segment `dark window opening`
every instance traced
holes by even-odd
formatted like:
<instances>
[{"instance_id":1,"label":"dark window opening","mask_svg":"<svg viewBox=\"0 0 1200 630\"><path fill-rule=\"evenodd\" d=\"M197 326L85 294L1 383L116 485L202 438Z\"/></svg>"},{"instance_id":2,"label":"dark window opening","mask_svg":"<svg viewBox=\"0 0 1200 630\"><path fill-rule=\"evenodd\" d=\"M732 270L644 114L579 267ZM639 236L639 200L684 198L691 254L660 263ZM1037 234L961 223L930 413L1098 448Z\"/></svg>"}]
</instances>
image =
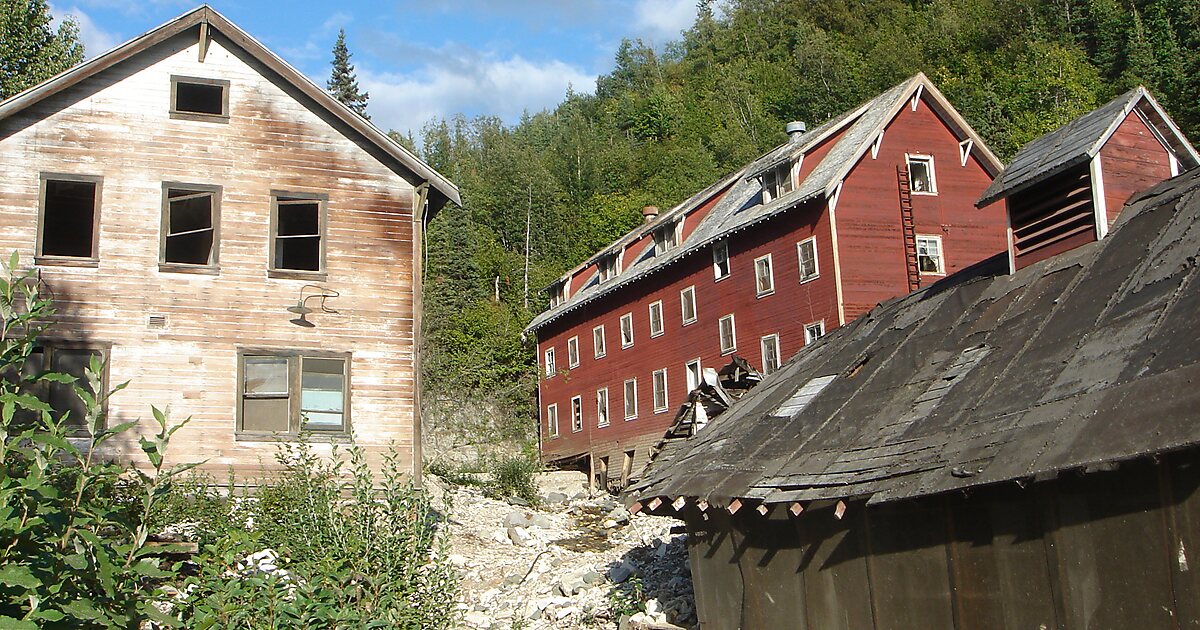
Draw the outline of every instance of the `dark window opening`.
<instances>
[{"instance_id":1,"label":"dark window opening","mask_svg":"<svg viewBox=\"0 0 1200 630\"><path fill-rule=\"evenodd\" d=\"M175 111L185 113L221 116L226 115L225 106L225 86L218 84L192 83L179 80L175 82Z\"/></svg>"},{"instance_id":2,"label":"dark window opening","mask_svg":"<svg viewBox=\"0 0 1200 630\"><path fill-rule=\"evenodd\" d=\"M95 256L95 241L98 183L90 181L81 181L46 179L44 185L41 242L41 255L91 258Z\"/></svg>"},{"instance_id":3,"label":"dark window opening","mask_svg":"<svg viewBox=\"0 0 1200 630\"><path fill-rule=\"evenodd\" d=\"M167 205L163 262L194 265L208 265L215 264L216 223L215 219L216 195L215 191L209 191L168 188L167 193Z\"/></svg>"},{"instance_id":4,"label":"dark window opening","mask_svg":"<svg viewBox=\"0 0 1200 630\"><path fill-rule=\"evenodd\" d=\"M54 346L40 346L33 348L20 370L10 370L2 375L3 379L17 386L17 390L30 394L45 402L52 408L54 419L65 418L64 425L77 431L85 427L87 408L74 389L78 386L93 396L97 393L87 379L86 371L94 357L103 364L105 360L104 351L94 348L65 348ZM19 409L14 415L16 422L22 424L34 423L39 415L35 412ZM63 374L75 378L74 382L65 383L35 379L47 372ZM105 370L102 366L100 373L102 390L105 386Z\"/></svg>"},{"instance_id":5,"label":"dark window opening","mask_svg":"<svg viewBox=\"0 0 1200 630\"><path fill-rule=\"evenodd\" d=\"M322 246L321 239L321 209L319 200L278 197L276 201L276 232L274 240L274 253L273 268L282 270L321 271Z\"/></svg>"}]
</instances>

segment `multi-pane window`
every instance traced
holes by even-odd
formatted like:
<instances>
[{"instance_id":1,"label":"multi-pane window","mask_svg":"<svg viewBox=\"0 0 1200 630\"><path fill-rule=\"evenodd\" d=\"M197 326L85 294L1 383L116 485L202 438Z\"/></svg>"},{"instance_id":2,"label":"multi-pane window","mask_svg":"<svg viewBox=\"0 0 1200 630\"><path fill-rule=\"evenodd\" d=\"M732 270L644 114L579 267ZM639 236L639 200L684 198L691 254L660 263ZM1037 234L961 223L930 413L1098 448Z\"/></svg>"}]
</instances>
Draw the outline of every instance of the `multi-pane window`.
<instances>
[{"instance_id":1,"label":"multi-pane window","mask_svg":"<svg viewBox=\"0 0 1200 630\"><path fill-rule=\"evenodd\" d=\"M824 320L805 325L805 340L806 344L810 344L825 335Z\"/></svg>"},{"instance_id":2,"label":"multi-pane window","mask_svg":"<svg viewBox=\"0 0 1200 630\"><path fill-rule=\"evenodd\" d=\"M778 334L773 334L762 337L760 343L761 347L763 374L767 375L777 371L780 365L780 358L779 339Z\"/></svg>"},{"instance_id":3,"label":"multi-pane window","mask_svg":"<svg viewBox=\"0 0 1200 630\"><path fill-rule=\"evenodd\" d=\"M793 165L790 160L764 173L762 178L764 193L764 201L768 201L779 198L793 191L795 187L795 179L792 175Z\"/></svg>"},{"instance_id":4,"label":"multi-pane window","mask_svg":"<svg viewBox=\"0 0 1200 630\"><path fill-rule=\"evenodd\" d=\"M680 291L681 309L681 317L683 325L691 324L697 320L697 315L695 294L695 290L694 286L690 286Z\"/></svg>"},{"instance_id":5,"label":"multi-pane window","mask_svg":"<svg viewBox=\"0 0 1200 630\"><path fill-rule=\"evenodd\" d=\"M579 341L577 336L570 337L567 342L568 356L568 367L572 369L578 367L580 362L579 349Z\"/></svg>"},{"instance_id":6,"label":"multi-pane window","mask_svg":"<svg viewBox=\"0 0 1200 630\"><path fill-rule=\"evenodd\" d=\"M648 309L649 315L650 337L656 337L662 335L664 331L662 304L661 300L650 304Z\"/></svg>"},{"instance_id":7,"label":"multi-pane window","mask_svg":"<svg viewBox=\"0 0 1200 630\"><path fill-rule=\"evenodd\" d=\"M653 397L654 411L657 413L667 410L668 406L667 379L667 370L664 368L659 370L654 371L652 375L653 385Z\"/></svg>"},{"instance_id":8,"label":"multi-pane window","mask_svg":"<svg viewBox=\"0 0 1200 630\"><path fill-rule=\"evenodd\" d=\"M549 378L554 376L556 372L555 357L555 348L551 347L545 350L544 355L545 377Z\"/></svg>"},{"instance_id":9,"label":"multi-pane window","mask_svg":"<svg viewBox=\"0 0 1200 630\"><path fill-rule=\"evenodd\" d=\"M41 374L49 372L61 374L75 378L74 382L62 382L47 380L27 380L21 385L15 385L23 393L30 394L50 405L57 417L65 417L64 424L74 432L86 428L86 406L74 390L77 385L92 395L96 394L85 375L94 357L98 362L101 390L107 392L107 351L94 347L76 347L47 343L33 348L20 370L13 369L0 372L0 378L14 384L21 383L22 379L33 379ZM36 421L35 413L17 409L15 418L19 421ZM104 424L101 416L97 428L103 428Z\"/></svg>"},{"instance_id":10,"label":"multi-pane window","mask_svg":"<svg viewBox=\"0 0 1200 630\"><path fill-rule=\"evenodd\" d=\"M672 220L655 229L653 234L656 255L660 255L678 245L680 221L676 220Z\"/></svg>"},{"instance_id":11,"label":"multi-pane window","mask_svg":"<svg viewBox=\"0 0 1200 630\"><path fill-rule=\"evenodd\" d=\"M325 198L321 195L286 193L273 193L272 209L271 269L286 272L324 272L324 229L325 215L324 208Z\"/></svg>"},{"instance_id":12,"label":"multi-pane window","mask_svg":"<svg viewBox=\"0 0 1200 630\"><path fill-rule=\"evenodd\" d=\"M559 281L550 286L549 290L550 302L550 307L553 308L559 306L565 302L567 297L566 282L562 281Z\"/></svg>"},{"instance_id":13,"label":"multi-pane window","mask_svg":"<svg viewBox=\"0 0 1200 630\"><path fill-rule=\"evenodd\" d=\"M714 274L716 280L720 280L730 275L731 269L727 241L723 240L713 243L712 250Z\"/></svg>"},{"instance_id":14,"label":"multi-pane window","mask_svg":"<svg viewBox=\"0 0 1200 630\"><path fill-rule=\"evenodd\" d=\"M945 273L944 261L942 251L942 241L940 236L931 236L917 235L916 242L918 265L920 273L940 275Z\"/></svg>"},{"instance_id":15,"label":"multi-pane window","mask_svg":"<svg viewBox=\"0 0 1200 630\"><path fill-rule=\"evenodd\" d=\"M572 432L580 432L583 428L582 405L582 400L581 396L576 396L571 399L572 427Z\"/></svg>"},{"instance_id":16,"label":"multi-pane window","mask_svg":"<svg viewBox=\"0 0 1200 630\"><path fill-rule=\"evenodd\" d=\"M548 404L546 418L548 435L552 438L557 437L559 433L558 410L557 402L549 405Z\"/></svg>"},{"instance_id":17,"label":"multi-pane window","mask_svg":"<svg viewBox=\"0 0 1200 630\"><path fill-rule=\"evenodd\" d=\"M629 379L624 382L624 419L629 420L637 417L637 381L635 377L634 379Z\"/></svg>"},{"instance_id":18,"label":"multi-pane window","mask_svg":"<svg viewBox=\"0 0 1200 630\"><path fill-rule=\"evenodd\" d=\"M619 256L616 254L607 254L600 259L598 263L599 273L599 278L601 282L605 282L614 278L620 273Z\"/></svg>"},{"instance_id":19,"label":"multi-pane window","mask_svg":"<svg viewBox=\"0 0 1200 630\"><path fill-rule=\"evenodd\" d=\"M39 256L97 259L97 238L100 203L101 177L45 174L41 178L41 205L37 252Z\"/></svg>"},{"instance_id":20,"label":"multi-pane window","mask_svg":"<svg viewBox=\"0 0 1200 630\"><path fill-rule=\"evenodd\" d=\"M767 254L754 260L756 291L756 295L760 297L774 293L772 261L771 255Z\"/></svg>"},{"instance_id":21,"label":"multi-pane window","mask_svg":"<svg viewBox=\"0 0 1200 630\"><path fill-rule=\"evenodd\" d=\"M218 246L220 187L189 184L165 184L162 214L162 235L160 255L160 262L169 265L198 266L212 266L218 263Z\"/></svg>"},{"instance_id":22,"label":"multi-pane window","mask_svg":"<svg viewBox=\"0 0 1200 630\"><path fill-rule=\"evenodd\" d=\"M175 76L171 76L171 117L192 120L227 120L229 115L229 88L230 84L229 80Z\"/></svg>"},{"instance_id":23,"label":"multi-pane window","mask_svg":"<svg viewBox=\"0 0 1200 630\"><path fill-rule=\"evenodd\" d=\"M633 320L632 313L626 313L620 317L620 327L622 348L627 348L632 346L634 342Z\"/></svg>"},{"instance_id":24,"label":"multi-pane window","mask_svg":"<svg viewBox=\"0 0 1200 630\"><path fill-rule=\"evenodd\" d=\"M608 388L601 388L596 392L597 415L598 427L604 427L609 425L609 413Z\"/></svg>"},{"instance_id":25,"label":"multi-pane window","mask_svg":"<svg viewBox=\"0 0 1200 630\"><path fill-rule=\"evenodd\" d=\"M816 279L819 275L816 241L814 236L797 243L799 266L799 279L801 283Z\"/></svg>"},{"instance_id":26,"label":"multi-pane window","mask_svg":"<svg viewBox=\"0 0 1200 630\"><path fill-rule=\"evenodd\" d=\"M736 349L736 341L735 322L733 314L729 314L720 318L719 323L719 329L720 347L722 355L734 352Z\"/></svg>"},{"instance_id":27,"label":"multi-pane window","mask_svg":"<svg viewBox=\"0 0 1200 630\"><path fill-rule=\"evenodd\" d=\"M241 401L239 431L251 433L282 433L295 434L303 431L326 432L345 432L349 430L348 413L348 390L347 357L311 356L299 353L247 352L240 355L241 385L240 397Z\"/></svg>"},{"instance_id":28,"label":"multi-pane window","mask_svg":"<svg viewBox=\"0 0 1200 630\"><path fill-rule=\"evenodd\" d=\"M934 169L933 157L924 155L907 155L907 160L910 190L914 194L927 194L932 195L937 194L936 181Z\"/></svg>"},{"instance_id":29,"label":"multi-pane window","mask_svg":"<svg viewBox=\"0 0 1200 630\"><path fill-rule=\"evenodd\" d=\"M701 363L699 358L686 363L685 368L687 391L690 392L694 390L699 386L703 379Z\"/></svg>"},{"instance_id":30,"label":"multi-pane window","mask_svg":"<svg viewBox=\"0 0 1200 630\"><path fill-rule=\"evenodd\" d=\"M593 328L593 335L594 357L598 359L604 357L606 354L606 340L604 326L600 325Z\"/></svg>"}]
</instances>

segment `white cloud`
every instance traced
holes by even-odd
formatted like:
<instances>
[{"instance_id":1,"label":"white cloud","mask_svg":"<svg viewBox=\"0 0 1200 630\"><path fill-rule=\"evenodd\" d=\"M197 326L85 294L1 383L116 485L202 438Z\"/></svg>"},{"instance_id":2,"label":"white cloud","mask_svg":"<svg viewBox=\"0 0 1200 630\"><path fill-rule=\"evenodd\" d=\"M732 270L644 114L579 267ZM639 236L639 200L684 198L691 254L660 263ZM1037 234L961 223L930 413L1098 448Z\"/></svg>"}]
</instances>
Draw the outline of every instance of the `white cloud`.
<instances>
[{"instance_id":1,"label":"white cloud","mask_svg":"<svg viewBox=\"0 0 1200 630\"><path fill-rule=\"evenodd\" d=\"M384 129L418 133L431 118L448 117L458 113L495 115L509 123L516 122L525 111L535 112L555 106L561 101L569 86L578 92L594 91L595 76L562 61L532 62L519 56L502 59L485 54L470 60L464 55L452 63L428 64L412 74L376 73L362 67L358 68L360 85L371 95L368 110L377 125Z\"/></svg>"},{"instance_id":2,"label":"white cloud","mask_svg":"<svg viewBox=\"0 0 1200 630\"><path fill-rule=\"evenodd\" d=\"M679 39L681 31L692 26L696 18L697 4L694 0L636 0L633 8L635 28L657 43L663 43L669 40Z\"/></svg>"},{"instance_id":3,"label":"white cloud","mask_svg":"<svg viewBox=\"0 0 1200 630\"><path fill-rule=\"evenodd\" d=\"M54 19L54 26L57 27L61 20L67 17L73 17L79 28L79 36L85 48L85 56L90 59L107 51L123 41L119 35L105 30L98 26L90 16L77 6L73 6L68 9L61 9L53 5L49 5Z\"/></svg>"}]
</instances>

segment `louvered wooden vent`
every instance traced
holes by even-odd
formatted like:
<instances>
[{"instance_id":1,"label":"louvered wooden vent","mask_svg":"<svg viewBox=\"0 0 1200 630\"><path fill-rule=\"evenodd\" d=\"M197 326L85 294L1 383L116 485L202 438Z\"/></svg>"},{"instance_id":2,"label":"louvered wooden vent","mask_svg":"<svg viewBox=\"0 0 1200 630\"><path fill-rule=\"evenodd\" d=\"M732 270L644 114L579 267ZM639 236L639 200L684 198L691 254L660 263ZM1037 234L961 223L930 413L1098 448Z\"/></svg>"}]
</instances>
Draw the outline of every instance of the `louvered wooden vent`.
<instances>
[{"instance_id":1,"label":"louvered wooden vent","mask_svg":"<svg viewBox=\"0 0 1200 630\"><path fill-rule=\"evenodd\" d=\"M1029 191L1012 196L1008 203L1014 243L1014 260L1019 268L1091 241L1095 239L1095 223L1089 170L1086 164L1049 180Z\"/></svg>"},{"instance_id":2,"label":"louvered wooden vent","mask_svg":"<svg viewBox=\"0 0 1200 630\"><path fill-rule=\"evenodd\" d=\"M151 329L161 329L166 327L167 321L167 317L164 315L149 315L148 320L147 327Z\"/></svg>"}]
</instances>

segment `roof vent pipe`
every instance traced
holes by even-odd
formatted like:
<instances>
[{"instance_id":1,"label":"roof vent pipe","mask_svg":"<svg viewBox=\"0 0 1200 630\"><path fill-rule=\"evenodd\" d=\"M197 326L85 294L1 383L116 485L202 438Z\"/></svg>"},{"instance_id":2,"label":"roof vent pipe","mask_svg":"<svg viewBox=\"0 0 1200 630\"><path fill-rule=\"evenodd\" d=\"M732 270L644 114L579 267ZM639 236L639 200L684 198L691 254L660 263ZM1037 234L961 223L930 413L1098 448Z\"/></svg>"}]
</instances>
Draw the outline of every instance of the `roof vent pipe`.
<instances>
[{"instance_id":1,"label":"roof vent pipe","mask_svg":"<svg viewBox=\"0 0 1200 630\"><path fill-rule=\"evenodd\" d=\"M657 217L659 213L659 207L651 205L646 205L642 210L643 217L645 222L648 223L654 221Z\"/></svg>"},{"instance_id":2,"label":"roof vent pipe","mask_svg":"<svg viewBox=\"0 0 1200 630\"><path fill-rule=\"evenodd\" d=\"M801 121L794 121L787 123L785 129L791 140L797 139L804 134L807 130L806 124Z\"/></svg>"}]
</instances>

